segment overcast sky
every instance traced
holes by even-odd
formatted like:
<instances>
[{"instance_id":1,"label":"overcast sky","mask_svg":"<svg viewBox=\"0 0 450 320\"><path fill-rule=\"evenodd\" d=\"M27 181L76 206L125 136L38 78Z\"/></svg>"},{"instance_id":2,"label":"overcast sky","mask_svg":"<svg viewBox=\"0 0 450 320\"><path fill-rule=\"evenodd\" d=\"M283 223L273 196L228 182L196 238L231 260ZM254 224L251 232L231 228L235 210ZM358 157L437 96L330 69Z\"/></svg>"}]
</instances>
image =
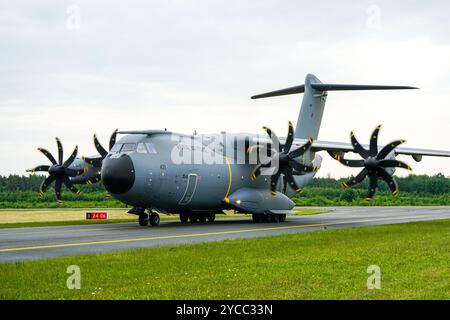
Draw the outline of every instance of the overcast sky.
<instances>
[{"instance_id":1,"label":"overcast sky","mask_svg":"<svg viewBox=\"0 0 450 320\"><path fill-rule=\"evenodd\" d=\"M0 174L25 174L25 169L48 162L35 148L44 147L56 153L55 136L61 137L67 157L77 143L82 155L96 154L91 136L95 131L105 146L113 129L164 129L185 133L206 133L222 131L263 133L261 126L266 124L281 136L286 134L288 120L296 121L302 97L297 95L250 101L251 94L302 84L307 73L313 73L324 82L340 83L414 85L422 89L414 91L369 92L330 92L328 98L319 136L320 140L349 141L349 131L354 130L361 142L366 142L375 125L384 124L380 136L381 144L401 137L409 141L405 146L450 150L450 26L448 1L338 1L233 1L110 1L35 1L3 0L0 5ZM417 174L450 174L450 159L426 158L419 164L405 157ZM345 176L356 172L337 163L325 153L320 175Z\"/></svg>"}]
</instances>

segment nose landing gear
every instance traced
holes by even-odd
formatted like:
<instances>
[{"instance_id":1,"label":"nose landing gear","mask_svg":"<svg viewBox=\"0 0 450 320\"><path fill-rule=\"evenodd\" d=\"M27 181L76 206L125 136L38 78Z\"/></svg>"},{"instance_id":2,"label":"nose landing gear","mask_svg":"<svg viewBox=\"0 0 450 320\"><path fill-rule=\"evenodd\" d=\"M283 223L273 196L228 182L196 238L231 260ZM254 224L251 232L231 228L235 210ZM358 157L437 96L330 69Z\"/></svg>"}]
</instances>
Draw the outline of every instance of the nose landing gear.
<instances>
[{"instance_id":1,"label":"nose landing gear","mask_svg":"<svg viewBox=\"0 0 450 320\"><path fill-rule=\"evenodd\" d=\"M148 212L143 211L138 213L139 217L138 220L140 226L148 226L149 223L152 226L159 226L160 222L160 218L158 213L154 212L146 213Z\"/></svg>"},{"instance_id":2,"label":"nose landing gear","mask_svg":"<svg viewBox=\"0 0 450 320\"><path fill-rule=\"evenodd\" d=\"M159 213L153 212L150 214L149 221L151 226L159 226L160 222L160 218L158 214Z\"/></svg>"}]
</instances>

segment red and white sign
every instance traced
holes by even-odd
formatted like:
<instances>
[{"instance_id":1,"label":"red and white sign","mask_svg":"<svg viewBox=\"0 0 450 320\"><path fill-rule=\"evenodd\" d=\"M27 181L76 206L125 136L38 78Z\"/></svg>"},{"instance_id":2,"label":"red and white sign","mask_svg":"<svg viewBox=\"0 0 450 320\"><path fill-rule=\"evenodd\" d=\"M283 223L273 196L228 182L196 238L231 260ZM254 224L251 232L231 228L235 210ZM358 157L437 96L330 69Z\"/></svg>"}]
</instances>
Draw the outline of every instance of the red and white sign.
<instances>
[{"instance_id":1,"label":"red and white sign","mask_svg":"<svg viewBox=\"0 0 450 320\"><path fill-rule=\"evenodd\" d=\"M97 220L107 220L108 218L108 213L106 212L86 212L86 219Z\"/></svg>"}]
</instances>

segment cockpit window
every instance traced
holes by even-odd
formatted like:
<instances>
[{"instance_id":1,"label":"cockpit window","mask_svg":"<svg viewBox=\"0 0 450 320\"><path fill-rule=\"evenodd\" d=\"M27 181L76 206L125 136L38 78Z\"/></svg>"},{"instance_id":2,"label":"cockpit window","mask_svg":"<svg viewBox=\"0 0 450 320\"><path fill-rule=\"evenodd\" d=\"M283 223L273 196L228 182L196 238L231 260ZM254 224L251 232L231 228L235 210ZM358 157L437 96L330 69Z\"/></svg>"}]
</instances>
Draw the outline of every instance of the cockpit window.
<instances>
[{"instance_id":1,"label":"cockpit window","mask_svg":"<svg viewBox=\"0 0 450 320\"><path fill-rule=\"evenodd\" d=\"M145 143L138 143L136 150L137 154L138 153L146 154L147 152L147 150L144 144Z\"/></svg>"},{"instance_id":2,"label":"cockpit window","mask_svg":"<svg viewBox=\"0 0 450 320\"><path fill-rule=\"evenodd\" d=\"M146 144L148 152L151 154L157 154L157 152L153 143L147 142Z\"/></svg>"},{"instance_id":3,"label":"cockpit window","mask_svg":"<svg viewBox=\"0 0 450 320\"><path fill-rule=\"evenodd\" d=\"M136 144L134 143L124 143L120 151L122 153L126 152L130 152L134 151L134 150L136 146Z\"/></svg>"},{"instance_id":4,"label":"cockpit window","mask_svg":"<svg viewBox=\"0 0 450 320\"><path fill-rule=\"evenodd\" d=\"M117 144L119 143L115 144L114 144L110 151L112 153L118 153L120 150L122 146L122 144Z\"/></svg>"}]
</instances>

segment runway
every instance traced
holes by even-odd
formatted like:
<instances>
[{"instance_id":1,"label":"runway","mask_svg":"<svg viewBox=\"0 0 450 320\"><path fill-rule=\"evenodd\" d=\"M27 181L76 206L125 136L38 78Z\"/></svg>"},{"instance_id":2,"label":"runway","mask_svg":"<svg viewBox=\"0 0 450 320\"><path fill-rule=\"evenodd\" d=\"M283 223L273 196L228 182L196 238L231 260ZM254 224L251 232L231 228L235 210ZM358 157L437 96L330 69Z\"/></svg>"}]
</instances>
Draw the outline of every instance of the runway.
<instances>
[{"instance_id":1,"label":"runway","mask_svg":"<svg viewBox=\"0 0 450 320\"><path fill-rule=\"evenodd\" d=\"M24 228L0 229L0 262L22 261L121 250L152 247L164 245L173 245L212 241L270 236L284 234L375 225L393 224L427 220L450 219L450 206L444 207L344 207L328 208L331 212L307 216L288 216L286 223L253 223L250 216L246 218L234 218L218 219L213 223L183 224L177 221L162 221L160 227L140 227L137 222L133 223L121 223L90 225Z\"/></svg>"}]
</instances>

